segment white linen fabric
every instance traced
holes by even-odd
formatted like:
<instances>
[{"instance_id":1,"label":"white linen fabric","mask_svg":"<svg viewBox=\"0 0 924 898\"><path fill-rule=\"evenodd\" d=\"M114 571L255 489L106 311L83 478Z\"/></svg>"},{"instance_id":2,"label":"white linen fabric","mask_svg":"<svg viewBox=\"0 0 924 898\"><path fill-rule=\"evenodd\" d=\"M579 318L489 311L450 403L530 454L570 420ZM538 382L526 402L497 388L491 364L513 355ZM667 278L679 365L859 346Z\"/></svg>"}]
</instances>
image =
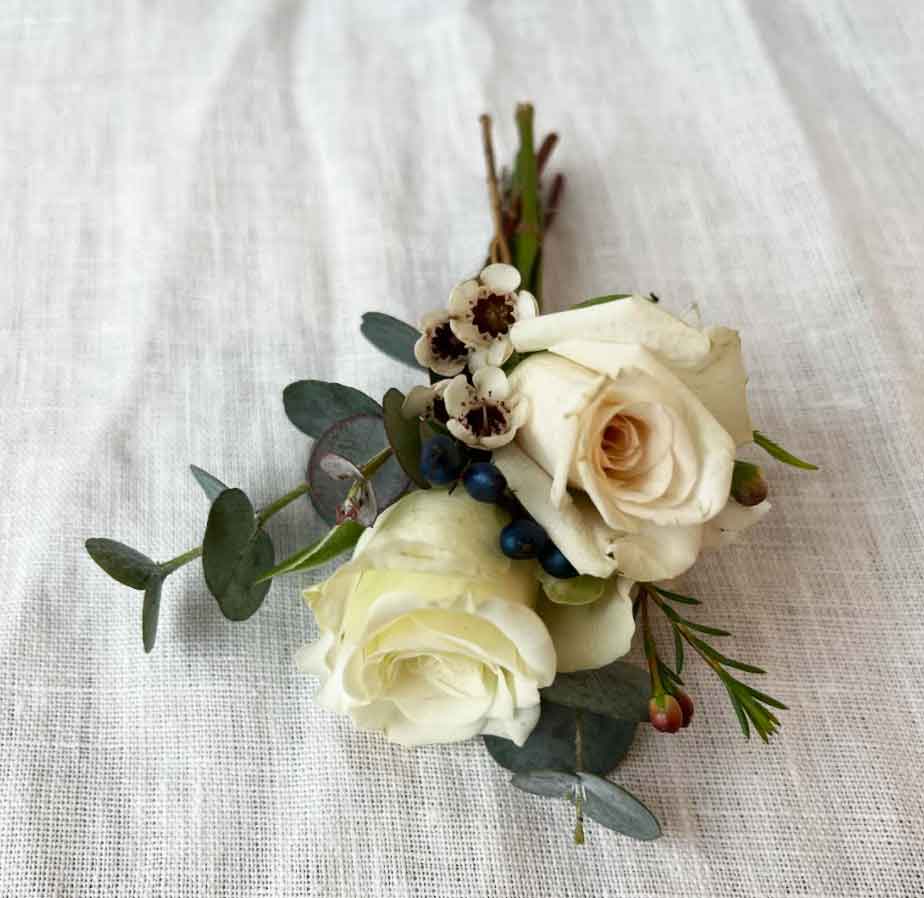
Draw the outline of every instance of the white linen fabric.
<instances>
[{"instance_id":1,"label":"white linen fabric","mask_svg":"<svg viewBox=\"0 0 924 898\"><path fill-rule=\"evenodd\" d=\"M924 303L924 8L919 0L613 2L164 2L86 3L40 0L0 6L0 467L4 484L0 522L0 896L778 896L912 896L924 894L924 477ZM768 668L762 687L792 706L771 746L743 742L720 684L691 657L687 682L698 703L694 727L673 738L646 729L614 778L641 796L666 824L665 838L642 846L590 824L588 846L572 846L570 807L518 793L477 741L406 751L314 706L313 681L294 666L294 650L315 632L296 577L276 583L264 608L247 624L225 622L192 565L166 583L157 649L145 658L140 641L140 595L111 582L82 551L85 536L114 536L162 560L198 542L207 505L184 467L193 461L266 502L300 479L309 446L285 419L279 393L294 378L330 378L378 393L416 380L361 340L359 314L379 308L414 322L482 264L489 230L477 114L495 113L500 158L514 151L513 103L528 97L537 103L538 129L562 134L554 162L569 178L562 206L546 244L545 307L552 310L607 291L653 291L674 311L697 302L705 321L740 329L751 374L750 405L759 428L823 466L814 476L767 462L774 512L738 546L705 558L682 582L705 601L699 619L731 628L733 654ZM317 526L303 502L273 523L279 553L304 543Z\"/></svg>"}]
</instances>

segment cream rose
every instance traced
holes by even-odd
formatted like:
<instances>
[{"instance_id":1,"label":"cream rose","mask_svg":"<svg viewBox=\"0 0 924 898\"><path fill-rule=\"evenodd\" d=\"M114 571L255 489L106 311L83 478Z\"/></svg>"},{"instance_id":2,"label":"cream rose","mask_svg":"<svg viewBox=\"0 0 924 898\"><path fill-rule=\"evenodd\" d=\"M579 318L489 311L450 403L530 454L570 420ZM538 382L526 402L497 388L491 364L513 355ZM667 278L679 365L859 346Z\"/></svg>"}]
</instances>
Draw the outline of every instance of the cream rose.
<instances>
[{"instance_id":1,"label":"cream rose","mask_svg":"<svg viewBox=\"0 0 924 898\"><path fill-rule=\"evenodd\" d=\"M606 578L617 571L636 581L671 579L693 566L702 546L705 524L726 508L737 442L752 438L744 391L746 382L737 335L725 329L699 331L638 297L592 307L549 315L515 325L510 336L518 352L535 352L511 374L511 385L529 404L529 415L512 446L496 451L495 458L513 491L580 572Z\"/></svg>"},{"instance_id":2,"label":"cream rose","mask_svg":"<svg viewBox=\"0 0 924 898\"><path fill-rule=\"evenodd\" d=\"M503 736L522 745L539 718L539 688L552 682L556 667L555 650L547 628L533 609L539 591L533 563L511 562L498 549L498 533L508 519L496 507L476 502L464 495L432 490L412 493L384 512L361 540L353 557L329 579L305 592L305 599L316 615L322 638L299 651L299 667L320 677L319 703L332 710L349 715L360 728L383 732L390 740L406 745L459 741L481 733Z\"/></svg>"}]
</instances>

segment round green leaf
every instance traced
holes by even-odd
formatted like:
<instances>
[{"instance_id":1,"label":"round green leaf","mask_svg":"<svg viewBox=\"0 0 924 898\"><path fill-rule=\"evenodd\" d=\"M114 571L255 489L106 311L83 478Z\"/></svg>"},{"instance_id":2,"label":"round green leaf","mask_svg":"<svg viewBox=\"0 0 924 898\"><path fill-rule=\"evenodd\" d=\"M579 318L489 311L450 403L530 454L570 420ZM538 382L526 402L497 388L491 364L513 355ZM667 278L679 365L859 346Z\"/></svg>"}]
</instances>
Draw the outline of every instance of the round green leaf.
<instances>
[{"instance_id":1,"label":"round green leaf","mask_svg":"<svg viewBox=\"0 0 924 898\"><path fill-rule=\"evenodd\" d=\"M150 580L145 590L143 603L142 618L142 634L145 653L150 653L155 643L158 625L161 594L163 580L162 576L154 576Z\"/></svg>"},{"instance_id":2,"label":"round green leaf","mask_svg":"<svg viewBox=\"0 0 924 898\"><path fill-rule=\"evenodd\" d=\"M421 335L416 329L394 317L380 312L369 312L362 316L361 332L366 339L382 352L393 359L418 370L424 368L417 362L414 352L414 346Z\"/></svg>"},{"instance_id":3,"label":"round green leaf","mask_svg":"<svg viewBox=\"0 0 924 898\"><path fill-rule=\"evenodd\" d=\"M540 720L522 747L505 738L493 736L483 736L487 749L497 763L515 773L548 768L573 772L576 768L576 710L543 701ZM583 711L582 718L583 768L594 773L608 774L627 753L633 741L636 725L633 721L617 720Z\"/></svg>"},{"instance_id":4,"label":"round green leaf","mask_svg":"<svg viewBox=\"0 0 924 898\"><path fill-rule=\"evenodd\" d=\"M317 438L338 421L356 414L381 415L381 407L371 398L355 388L335 383L312 380L304 380L290 384L285 388L283 397L286 414L295 426L310 437Z\"/></svg>"},{"instance_id":5,"label":"round green leaf","mask_svg":"<svg viewBox=\"0 0 924 898\"><path fill-rule=\"evenodd\" d=\"M92 538L85 541L85 546L92 559L110 576L119 582L136 590L144 590L152 576L158 573L160 567L152 559L132 548L114 540L102 538Z\"/></svg>"},{"instance_id":6,"label":"round green leaf","mask_svg":"<svg viewBox=\"0 0 924 898\"><path fill-rule=\"evenodd\" d=\"M599 669L558 674L552 684L540 691L544 700L573 708L578 708L615 719L637 722L648 721L648 705L651 694L649 673L642 668L624 661L616 661Z\"/></svg>"},{"instance_id":7,"label":"round green leaf","mask_svg":"<svg viewBox=\"0 0 924 898\"><path fill-rule=\"evenodd\" d=\"M658 820L644 804L627 790L613 783L592 774L578 773L585 788L585 814L598 823L614 831L639 840L650 841L658 838L662 833Z\"/></svg>"},{"instance_id":8,"label":"round green leaf","mask_svg":"<svg viewBox=\"0 0 924 898\"><path fill-rule=\"evenodd\" d=\"M383 397L384 424L389 443L399 464L407 476L420 488L429 490L430 484L420 471L421 444L420 425L418 419L406 419L402 413L402 407L405 397L398 389L390 388Z\"/></svg>"},{"instance_id":9,"label":"round green leaf","mask_svg":"<svg viewBox=\"0 0 924 898\"><path fill-rule=\"evenodd\" d=\"M270 581L256 583L257 576L273 566L274 550L270 537L262 530L257 528L252 503L240 489L228 489L219 494L210 510L203 543L202 563L206 582L211 593L216 599L223 614L230 620L243 620L251 616L261 605L271 585Z\"/></svg>"}]
</instances>

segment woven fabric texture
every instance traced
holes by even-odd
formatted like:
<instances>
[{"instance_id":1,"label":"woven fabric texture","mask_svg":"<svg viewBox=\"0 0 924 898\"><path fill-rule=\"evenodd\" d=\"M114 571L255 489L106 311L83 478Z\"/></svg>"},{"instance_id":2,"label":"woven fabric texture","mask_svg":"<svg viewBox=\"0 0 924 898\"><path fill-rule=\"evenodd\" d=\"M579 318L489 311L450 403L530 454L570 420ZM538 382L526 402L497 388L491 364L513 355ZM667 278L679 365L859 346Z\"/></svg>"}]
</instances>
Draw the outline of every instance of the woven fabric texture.
<instances>
[{"instance_id":1,"label":"woven fabric texture","mask_svg":"<svg viewBox=\"0 0 924 898\"><path fill-rule=\"evenodd\" d=\"M31 896L620 896L898 897L924 895L924 477L924 303L924 6L917 0L466 2L36 2L0 4L0 567L0 896ZM294 578L276 583L264 608L246 625L223 620L193 564L166 583L157 649L142 654L139 595L111 582L82 551L86 536L114 536L162 560L198 543L208 506L185 467L193 461L264 503L293 486L303 474L309 446L283 415L281 388L298 377L332 379L376 393L414 383L414 373L380 356L358 335L359 314L376 308L413 321L479 265L490 230L478 122L481 111L495 113L499 158L514 150L513 104L534 99L539 127L562 135L554 161L569 183L544 255L547 309L615 290L653 291L678 313L697 302L704 319L744 332L753 416L762 430L823 466L812 476L766 461L775 509L742 546L703 559L683 585L705 601L700 618L732 629L735 654L768 669L763 688L791 705L771 746L744 742L719 682L690 658L688 685L698 704L695 726L674 739L645 730L614 778L641 796L666 824L665 838L642 846L592 825L587 847L573 847L569 806L520 794L477 742L409 751L363 733L312 705L313 680L295 671L292 654L315 630ZM319 527L303 501L273 522L279 554L302 544Z\"/></svg>"}]
</instances>

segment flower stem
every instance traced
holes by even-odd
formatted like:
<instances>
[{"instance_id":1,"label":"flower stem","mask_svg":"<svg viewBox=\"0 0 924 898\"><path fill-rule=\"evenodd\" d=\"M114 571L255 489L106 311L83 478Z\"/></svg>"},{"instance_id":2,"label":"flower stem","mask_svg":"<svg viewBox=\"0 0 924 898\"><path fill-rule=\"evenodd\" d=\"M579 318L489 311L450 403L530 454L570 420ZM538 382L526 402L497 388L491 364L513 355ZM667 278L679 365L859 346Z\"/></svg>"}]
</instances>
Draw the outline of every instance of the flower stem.
<instances>
[{"instance_id":1,"label":"flower stem","mask_svg":"<svg viewBox=\"0 0 924 898\"><path fill-rule=\"evenodd\" d=\"M393 455L393 451L390 446L386 446L362 466L360 468L360 472L364 478L368 479L375 475L378 471L389 459Z\"/></svg>"},{"instance_id":2,"label":"flower stem","mask_svg":"<svg viewBox=\"0 0 924 898\"><path fill-rule=\"evenodd\" d=\"M524 103L517 106L516 121L520 138L520 148L517 156L514 180L519 196L521 212L516 238L516 266L520 272L523 284L523 288L535 294L538 302L539 295L538 261L542 235L538 189L538 173L533 132L534 111L532 104Z\"/></svg>"},{"instance_id":3,"label":"flower stem","mask_svg":"<svg viewBox=\"0 0 924 898\"><path fill-rule=\"evenodd\" d=\"M507 264L511 263L511 254L504 232L500 193L498 185L495 160L491 130L492 124L491 117L486 114L481 114L480 119L483 146L486 166L489 196L495 232L491 247L491 261L500 261Z\"/></svg>"},{"instance_id":4,"label":"flower stem","mask_svg":"<svg viewBox=\"0 0 924 898\"><path fill-rule=\"evenodd\" d=\"M657 651L651 629L648 612L648 598L652 597L649 591L643 588L641 600L641 612L645 653L652 683L653 697L657 698L665 694L659 670Z\"/></svg>"}]
</instances>

